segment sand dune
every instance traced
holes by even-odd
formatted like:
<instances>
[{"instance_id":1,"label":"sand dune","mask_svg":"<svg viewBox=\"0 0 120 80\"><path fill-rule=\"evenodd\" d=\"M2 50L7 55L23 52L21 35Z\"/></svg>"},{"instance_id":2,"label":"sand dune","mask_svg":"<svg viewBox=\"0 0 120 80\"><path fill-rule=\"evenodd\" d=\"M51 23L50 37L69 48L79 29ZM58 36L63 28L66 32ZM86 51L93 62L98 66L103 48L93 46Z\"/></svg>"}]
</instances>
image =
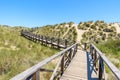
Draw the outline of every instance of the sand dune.
<instances>
[{"instance_id":1,"label":"sand dune","mask_svg":"<svg viewBox=\"0 0 120 80\"><path fill-rule=\"evenodd\" d=\"M118 23L114 23L113 25L115 26L117 33L120 33L120 27Z\"/></svg>"}]
</instances>

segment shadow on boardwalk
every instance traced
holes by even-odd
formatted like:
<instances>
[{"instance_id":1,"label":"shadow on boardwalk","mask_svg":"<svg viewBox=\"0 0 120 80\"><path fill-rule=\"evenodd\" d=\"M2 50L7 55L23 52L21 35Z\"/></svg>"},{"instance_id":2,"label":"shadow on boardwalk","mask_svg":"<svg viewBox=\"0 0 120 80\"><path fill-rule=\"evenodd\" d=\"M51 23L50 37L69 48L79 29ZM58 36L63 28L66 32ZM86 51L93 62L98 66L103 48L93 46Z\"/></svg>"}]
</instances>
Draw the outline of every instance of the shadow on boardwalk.
<instances>
[{"instance_id":1,"label":"shadow on boardwalk","mask_svg":"<svg viewBox=\"0 0 120 80\"><path fill-rule=\"evenodd\" d=\"M87 59L87 67L88 73L87 71L88 79L89 80L98 80L97 73L95 69L94 68L92 63L93 63L90 53L86 51Z\"/></svg>"}]
</instances>

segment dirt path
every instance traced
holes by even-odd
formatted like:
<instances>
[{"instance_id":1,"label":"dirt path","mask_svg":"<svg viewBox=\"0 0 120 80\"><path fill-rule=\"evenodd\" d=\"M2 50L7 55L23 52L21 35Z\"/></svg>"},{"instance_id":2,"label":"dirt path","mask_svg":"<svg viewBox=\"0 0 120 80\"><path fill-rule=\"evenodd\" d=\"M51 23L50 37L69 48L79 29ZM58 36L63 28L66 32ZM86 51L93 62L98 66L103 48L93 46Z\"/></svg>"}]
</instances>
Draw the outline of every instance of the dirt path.
<instances>
[{"instance_id":1,"label":"dirt path","mask_svg":"<svg viewBox=\"0 0 120 80\"><path fill-rule=\"evenodd\" d=\"M81 30L76 27L79 25L74 25L76 29L78 35L77 36L77 42L80 42L82 38L82 36L85 31L86 30Z\"/></svg>"}]
</instances>

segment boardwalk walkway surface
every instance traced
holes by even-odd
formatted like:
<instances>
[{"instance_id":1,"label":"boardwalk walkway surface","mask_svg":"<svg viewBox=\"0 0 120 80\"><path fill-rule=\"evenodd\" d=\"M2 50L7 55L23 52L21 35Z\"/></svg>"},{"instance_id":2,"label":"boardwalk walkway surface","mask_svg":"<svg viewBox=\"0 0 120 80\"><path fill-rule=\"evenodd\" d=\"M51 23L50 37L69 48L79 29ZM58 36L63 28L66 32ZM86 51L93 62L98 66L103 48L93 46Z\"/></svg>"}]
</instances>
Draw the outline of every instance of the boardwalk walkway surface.
<instances>
[{"instance_id":1,"label":"boardwalk walkway surface","mask_svg":"<svg viewBox=\"0 0 120 80\"><path fill-rule=\"evenodd\" d=\"M91 67L87 67L91 64L90 60L90 56L84 51L80 50L78 50L75 56L72 61L69 65L67 69L65 71L60 80L92 80L90 79L95 80L97 80L97 78L96 74L92 71Z\"/></svg>"}]
</instances>

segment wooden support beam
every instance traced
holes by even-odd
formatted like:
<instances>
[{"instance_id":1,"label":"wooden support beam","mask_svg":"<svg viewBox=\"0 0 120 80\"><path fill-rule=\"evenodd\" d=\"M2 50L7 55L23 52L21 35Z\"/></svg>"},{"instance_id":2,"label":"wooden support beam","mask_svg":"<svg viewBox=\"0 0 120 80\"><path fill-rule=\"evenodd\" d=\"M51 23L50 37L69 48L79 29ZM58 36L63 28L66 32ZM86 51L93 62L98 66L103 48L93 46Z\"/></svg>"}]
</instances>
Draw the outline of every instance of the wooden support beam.
<instances>
[{"instance_id":1,"label":"wooden support beam","mask_svg":"<svg viewBox=\"0 0 120 80\"><path fill-rule=\"evenodd\" d=\"M103 80L103 74L104 70L103 61L101 57L100 56L99 63L99 80Z\"/></svg>"},{"instance_id":2,"label":"wooden support beam","mask_svg":"<svg viewBox=\"0 0 120 80\"><path fill-rule=\"evenodd\" d=\"M87 48L87 43L84 43L84 50L88 49Z\"/></svg>"},{"instance_id":3,"label":"wooden support beam","mask_svg":"<svg viewBox=\"0 0 120 80\"><path fill-rule=\"evenodd\" d=\"M68 44L68 42L66 38L65 40L65 48L67 48Z\"/></svg>"},{"instance_id":4,"label":"wooden support beam","mask_svg":"<svg viewBox=\"0 0 120 80\"><path fill-rule=\"evenodd\" d=\"M32 80L40 80L40 71L38 69L38 71L34 73L33 78Z\"/></svg>"},{"instance_id":5,"label":"wooden support beam","mask_svg":"<svg viewBox=\"0 0 120 80\"><path fill-rule=\"evenodd\" d=\"M60 48L60 45L59 47L60 43L60 38L58 38L57 41L57 47Z\"/></svg>"},{"instance_id":6,"label":"wooden support beam","mask_svg":"<svg viewBox=\"0 0 120 80\"><path fill-rule=\"evenodd\" d=\"M64 70L64 54L61 61L61 76L63 74Z\"/></svg>"},{"instance_id":7,"label":"wooden support beam","mask_svg":"<svg viewBox=\"0 0 120 80\"><path fill-rule=\"evenodd\" d=\"M54 70L47 69L43 68L40 68L40 71L43 72L53 72Z\"/></svg>"}]
</instances>

